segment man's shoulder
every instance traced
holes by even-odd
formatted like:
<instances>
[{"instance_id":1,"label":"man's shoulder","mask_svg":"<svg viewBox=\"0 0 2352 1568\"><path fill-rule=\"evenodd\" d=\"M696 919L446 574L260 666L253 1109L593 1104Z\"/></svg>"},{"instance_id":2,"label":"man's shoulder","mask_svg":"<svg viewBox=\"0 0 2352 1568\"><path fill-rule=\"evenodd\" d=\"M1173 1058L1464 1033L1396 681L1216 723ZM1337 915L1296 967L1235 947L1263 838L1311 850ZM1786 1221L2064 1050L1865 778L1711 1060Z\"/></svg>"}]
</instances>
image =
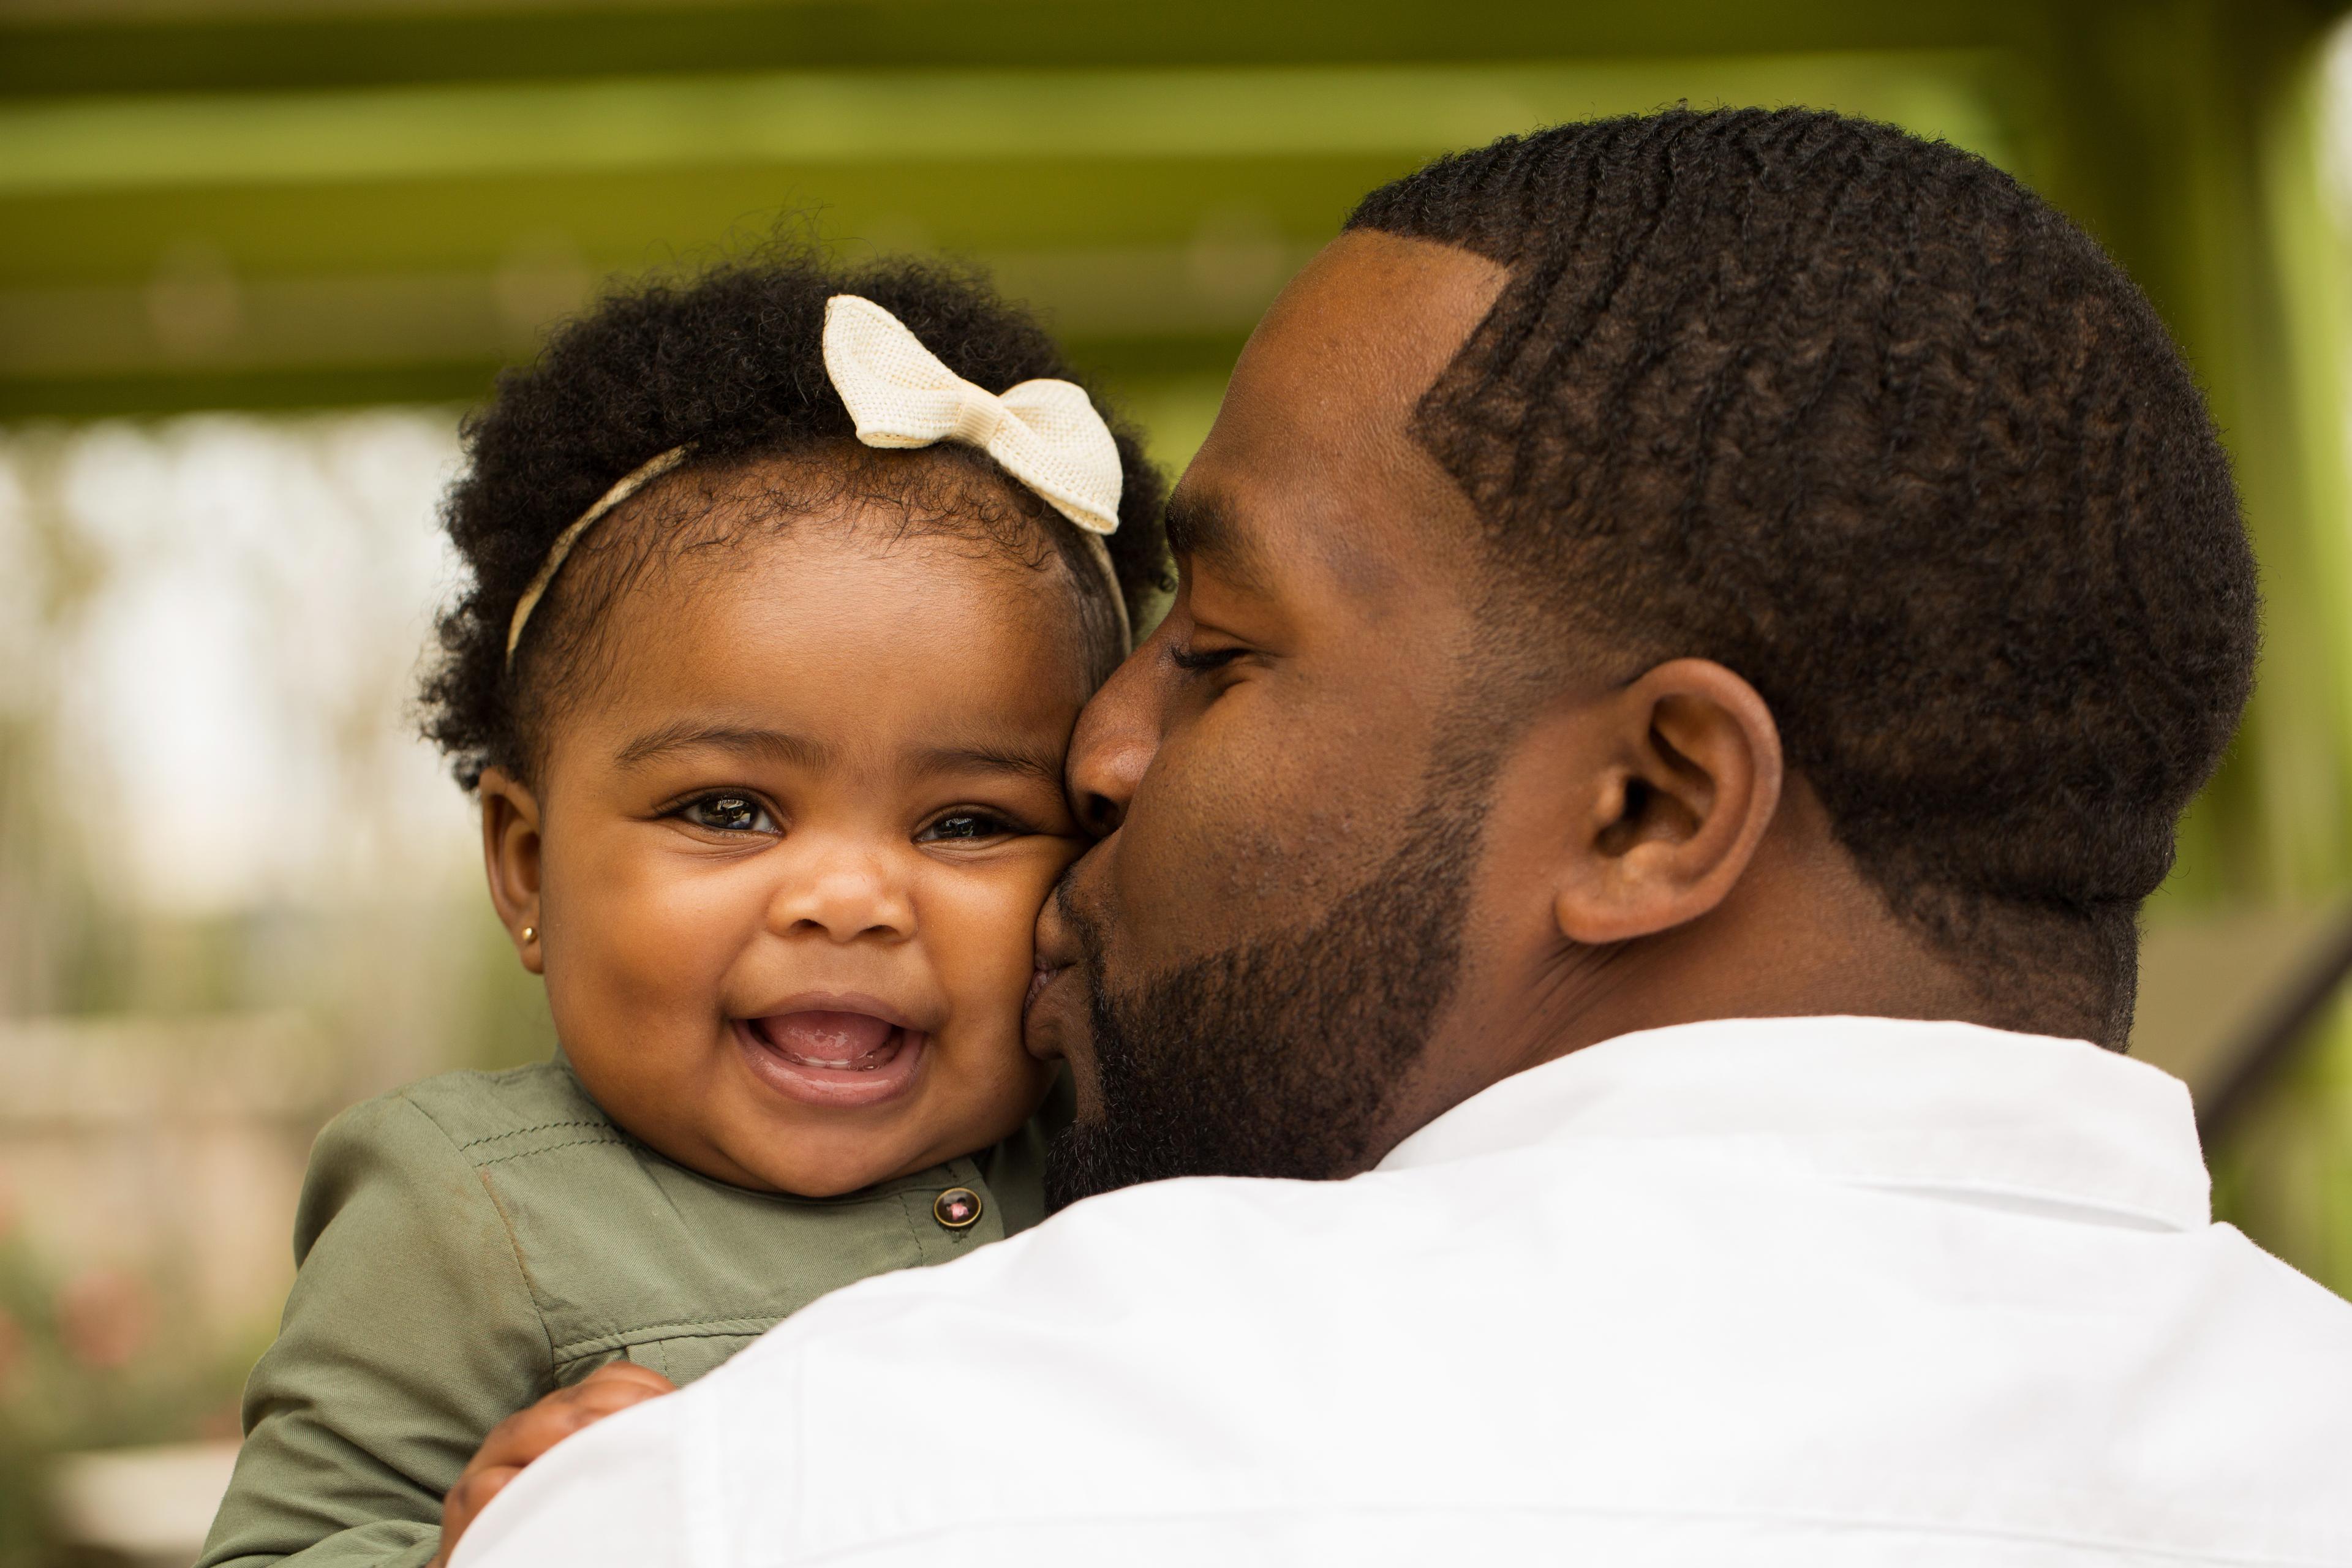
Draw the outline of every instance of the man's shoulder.
<instances>
[{"instance_id":1,"label":"man's shoulder","mask_svg":"<svg viewBox=\"0 0 2352 1568\"><path fill-rule=\"evenodd\" d=\"M1129 1342L1188 1321L1202 1331L1185 1342L1198 1347L1250 1296L1352 1290L1349 1280L1387 1274L1444 1251L1473 1204L1445 1181L1372 1173L1340 1183L1229 1177L1186 1177L1142 1184L1087 1198L1040 1225L942 1268L867 1279L815 1305L795 1323L793 1334L757 1346L757 1357L825 1354L818 1342L883 1349L900 1331L887 1325L904 1317L940 1325L945 1340L930 1342L953 1364L979 1335L1011 1351L1026 1342L1067 1356L1123 1354Z\"/></svg>"},{"instance_id":2,"label":"man's shoulder","mask_svg":"<svg viewBox=\"0 0 2352 1568\"><path fill-rule=\"evenodd\" d=\"M2049 1549L2091 1537L2139 1548L2190 1539L2314 1562L2313 1542L2352 1543L2352 1509L2329 1467L2352 1441L2352 1310L2311 1293L2221 1230L2166 1233L1776 1171L1769 1161L1694 1160L1631 1138L1489 1155L1327 1183L1187 1178L1101 1195L943 1268L864 1281L815 1303L644 1426L612 1431L610 1463L562 1488L563 1466L539 1478L551 1500L671 1476L647 1453L709 1456L714 1517L782 1562L936 1560L942 1542L1049 1541L1064 1527L1148 1531L1196 1528L1228 1546L1285 1510L1318 1540L1396 1518L1537 1521L1532 1538L1564 1540L1633 1511L1664 1525L1741 1519L1775 1528L1883 1531L1888 1556L2010 1538ZM992 1440L979 1450L945 1412L987 1411Z\"/></svg>"},{"instance_id":3,"label":"man's shoulder","mask_svg":"<svg viewBox=\"0 0 2352 1568\"><path fill-rule=\"evenodd\" d=\"M2047 1429L2096 1448L2111 1415L2127 1408L2250 1487L2294 1456L2267 1453L2291 1429L2322 1452L2352 1441L2352 1308L2221 1226L2173 1233L2011 1211L2000 1205L1851 1184L1757 1163L1693 1158L1633 1139L1549 1147L1327 1182L1188 1177L1095 1196L949 1269L866 1281L820 1302L748 1356L747 1374L781 1377L825 1399L872 1399L879 1375L976 1400L1050 1369L1055 1402L1112 1421L1145 1366L1162 1397L1201 1414L1239 1398L1312 1422L1347 1404L1416 1411L1441 1427L1478 1416L1469 1388L1509 1388L1546 1407L1643 1413L1738 1431L1752 1418L1836 1447L1895 1418L1914 1460L1979 1451L1973 1434L2042 1408ZM2043 1409L2063 1384L2064 1410Z\"/></svg>"}]
</instances>

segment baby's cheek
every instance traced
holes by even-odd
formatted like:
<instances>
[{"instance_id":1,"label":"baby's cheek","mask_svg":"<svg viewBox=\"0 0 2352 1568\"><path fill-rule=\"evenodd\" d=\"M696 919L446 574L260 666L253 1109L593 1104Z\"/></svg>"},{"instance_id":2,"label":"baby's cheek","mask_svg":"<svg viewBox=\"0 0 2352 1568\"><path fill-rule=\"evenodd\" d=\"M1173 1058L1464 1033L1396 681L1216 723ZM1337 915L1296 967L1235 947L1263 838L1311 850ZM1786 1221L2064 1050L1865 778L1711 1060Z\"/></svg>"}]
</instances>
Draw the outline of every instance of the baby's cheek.
<instances>
[{"instance_id":1,"label":"baby's cheek","mask_svg":"<svg viewBox=\"0 0 2352 1568\"><path fill-rule=\"evenodd\" d=\"M699 1109L709 1104L725 970L759 934L760 889L749 876L730 877L671 854L633 824L551 845L548 906L549 997L566 1054L594 1099L633 1131L674 1153L700 1136Z\"/></svg>"},{"instance_id":2,"label":"baby's cheek","mask_svg":"<svg viewBox=\"0 0 2352 1568\"><path fill-rule=\"evenodd\" d=\"M959 867L930 888L921 919L927 958L950 1005L950 1024L939 1041L942 1048L920 1112L925 1164L984 1147L1013 1132L1034 1112L1050 1084L1055 1065L1029 1055L1023 1037L1023 1014L1033 971L1035 919L1065 858L1043 854L984 867Z\"/></svg>"},{"instance_id":3,"label":"baby's cheek","mask_svg":"<svg viewBox=\"0 0 2352 1568\"><path fill-rule=\"evenodd\" d=\"M1036 919L1053 879L1045 874L1015 875L1011 868L956 902L950 930L940 931L941 962L949 982L962 1000L993 1000L1017 1014L1034 968L1034 936Z\"/></svg>"},{"instance_id":4,"label":"baby's cheek","mask_svg":"<svg viewBox=\"0 0 2352 1568\"><path fill-rule=\"evenodd\" d=\"M1037 917L1066 858L1042 853L966 871L948 896L938 901L926 923L925 941L961 1033L983 1037L1004 1050L1020 1052L1021 1018L1034 971L1034 931Z\"/></svg>"}]
</instances>

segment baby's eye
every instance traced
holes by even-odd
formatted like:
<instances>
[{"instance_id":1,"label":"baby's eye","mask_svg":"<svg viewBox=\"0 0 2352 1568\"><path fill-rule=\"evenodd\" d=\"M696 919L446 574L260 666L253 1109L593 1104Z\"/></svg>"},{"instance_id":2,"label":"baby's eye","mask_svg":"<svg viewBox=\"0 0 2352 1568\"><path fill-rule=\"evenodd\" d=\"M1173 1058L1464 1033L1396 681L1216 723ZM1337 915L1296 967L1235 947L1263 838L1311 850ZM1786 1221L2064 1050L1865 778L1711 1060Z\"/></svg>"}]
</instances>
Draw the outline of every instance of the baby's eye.
<instances>
[{"instance_id":1,"label":"baby's eye","mask_svg":"<svg viewBox=\"0 0 2352 1568\"><path fill-rule=\"evenodd\" d=\"M721 832L775 833L779 831L769 811L756 798L741 794L721 793L696 798L680 807L677 815L698 827Z\"/></svg>"},{"instance_id":2,"label":"baby's eye","mask_svg":"<svg viewBox=\"0 0 2352 1568\"><path fill-rule=\"evenodd\" d=\"M934 821L918 836L918 842L970 841L993 838L1020 833L1023 829L1004 817L990 813L975 811L964 811L950 814Z\"/></svg>"}]
</instances>

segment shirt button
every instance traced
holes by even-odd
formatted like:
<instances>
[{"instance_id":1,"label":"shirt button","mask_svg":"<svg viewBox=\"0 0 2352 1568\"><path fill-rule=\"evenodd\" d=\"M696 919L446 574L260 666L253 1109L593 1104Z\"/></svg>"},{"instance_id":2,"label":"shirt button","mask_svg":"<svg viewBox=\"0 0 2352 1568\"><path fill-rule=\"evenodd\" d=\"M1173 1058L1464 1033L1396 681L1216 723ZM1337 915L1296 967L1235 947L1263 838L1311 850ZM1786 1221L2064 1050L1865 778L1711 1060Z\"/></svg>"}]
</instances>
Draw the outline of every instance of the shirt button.
<instances>
[{"instance_id":1,"label":"shirt button","mask_svg":"<svg viewBox=\"0 0 2352 1568\"><path fill-rule=\"evenodd\" d=\"M934 1217L942 1227L956 1231L967 1229L976 1223L982 1212L982 1200L977 1193L969 1188L954 1187L940 1193L933 1204Z\"/></svg>"}]
</instances>

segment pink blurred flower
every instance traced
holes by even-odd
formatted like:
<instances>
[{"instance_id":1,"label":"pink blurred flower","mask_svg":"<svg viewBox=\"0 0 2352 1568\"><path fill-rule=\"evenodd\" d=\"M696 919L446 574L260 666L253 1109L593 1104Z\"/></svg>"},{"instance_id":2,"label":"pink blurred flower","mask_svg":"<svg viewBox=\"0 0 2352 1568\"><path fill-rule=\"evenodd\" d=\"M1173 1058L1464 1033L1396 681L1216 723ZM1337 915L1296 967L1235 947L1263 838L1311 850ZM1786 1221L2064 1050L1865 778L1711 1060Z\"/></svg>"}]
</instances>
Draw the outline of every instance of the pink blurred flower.
<instances>
[{"instance_id":1,"label":"pink blurred flower","mask_svg":"<svg viewBox=\"0 0 2352 1568\"><path fill-rule=\"evenodd\" d=\"M156 1313L152 1295L142 1279L119 1269L91 1268L70 1279L58 1292L57 1308L60 1336L68 1352L82 1364L95 1368L118 1368L131 1362L146 1344L154 1326Z\"/></svg>"}]
</instances>

